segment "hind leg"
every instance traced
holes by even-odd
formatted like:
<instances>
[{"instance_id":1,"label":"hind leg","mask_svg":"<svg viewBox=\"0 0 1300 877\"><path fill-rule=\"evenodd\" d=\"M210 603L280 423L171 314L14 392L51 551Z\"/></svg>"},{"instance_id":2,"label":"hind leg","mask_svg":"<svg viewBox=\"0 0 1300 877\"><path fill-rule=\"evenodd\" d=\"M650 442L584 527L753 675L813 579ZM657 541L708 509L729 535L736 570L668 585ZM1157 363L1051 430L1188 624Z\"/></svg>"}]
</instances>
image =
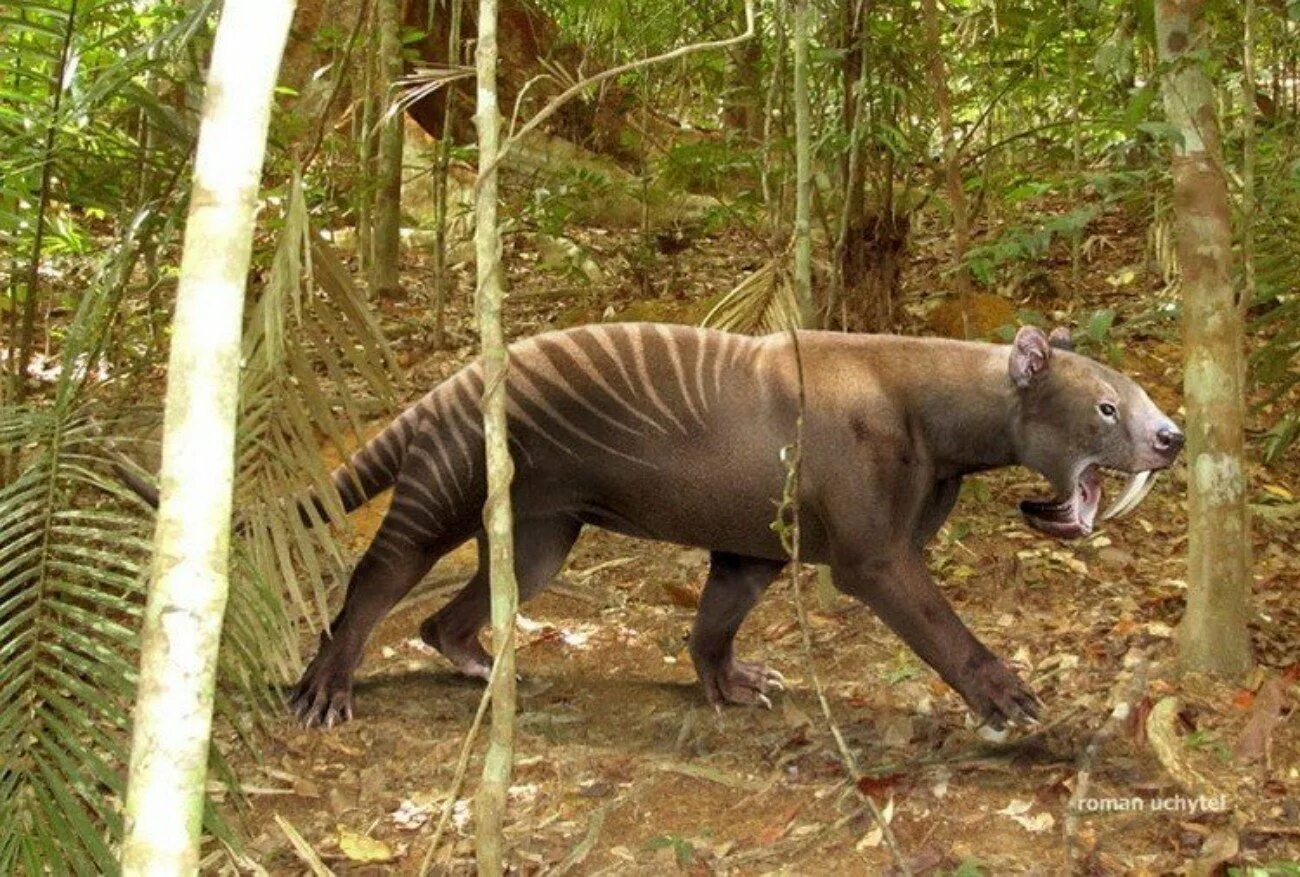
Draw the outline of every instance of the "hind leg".
<instances>
[{"instance_id":1,"label":"hind leg","mask_svg":"<svg viewBox=\"0 0 1300 877\"><path fill-rule=\"evenodd\" d=\"M487 680L493 660L478 639L478 634L490 616L489 568L486 536L479 534L479 569L455 597L421 624L420 635L425 642L437 649L465 675ZM580 521L565 517L516 521L514 533L515 551L515 569L521 604L543 588L562 567L581 529Z\"/></svg>"},{"instance_id":2,"label":"hind leg","mask_svg":"<svg viewBox=\"0 0 1300 877\"><path fill-rule=\"evenodd\" d=\"M352 718L352 679L372 630L423 577L441 556L458 545L473 531L450 533L439 528L440 535L417 535L433 529L424 519L411 514L410 503L399 493L371 543L351 575L342 608L320 640L320 648L290 695L290 708L305 726L332 725Z\"/></svg>"},{"instance_id":3,"label":"hind leg","mask_svg":"<svg viewBox=\"0 0 1300 877\"><path fill-rule=\"evenodd\" d=\"M714 552L711 556L710 572L702 593L690 640L690 653L710 704L720 708L723 703L770 705L766 691L781 688L781 675L761 664L736 660L733 653L734 637L746 616L785 565L785 562Z\"/></svg>"}]
</instances>

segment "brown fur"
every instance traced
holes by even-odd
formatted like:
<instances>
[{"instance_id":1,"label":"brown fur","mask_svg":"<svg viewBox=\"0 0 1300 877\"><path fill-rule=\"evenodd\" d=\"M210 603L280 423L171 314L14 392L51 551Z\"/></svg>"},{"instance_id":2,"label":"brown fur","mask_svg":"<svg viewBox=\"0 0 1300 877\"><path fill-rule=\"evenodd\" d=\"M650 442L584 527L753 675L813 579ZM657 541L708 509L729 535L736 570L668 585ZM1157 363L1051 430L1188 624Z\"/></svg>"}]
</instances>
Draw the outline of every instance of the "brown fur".
<instances>
[{"instance_id":1,"label":"brown fur","mask_svg":"<svg viewBox=\"0 0 1300 877\"><path fill-rule=\"evenodd\" d=\"M985 718L997 723L1036 716L1035 696L960 621L930 577L920 552L950 513L966 474L1021 463L1045 475L1059 496L1070 496L1087 465L1132 471L1167 466L1178 452L1153 448L1154 433L1175 428L1135 383L1105 366L1050 345L1041 331L1026 329L1011 346L943 340L808 332L799 335L807 404L801 489L804 559L831 566L836 587L866 603ZM789 334L755 338L656 324L592 325L513 344L508 389L512 453L515 459L516 565L523 600L537 591L560 569L583 524L703 548L712 552L712 567L691 639L691 652L710 703L765 703L778 675L733 657L731 642L744 617L785 564L785 553L770 526L786 475L779 451L794 440L799 398L795 347ZM342 470L335 480L348 508L394 484L393 506L354 574L343 607L294 693L294 708L306 723L331 723L351 716L351 678L371 630L441 556L469 538L483 539L479 522L485 487L478 405L483 379L476 363L434 390L353 458L354 475ZM486 552L479 571L456 598L421 625L422 636L469 675L486 676L491 660L476 638L488 615ZM1097 411L1103 399L1120 407L1118 423L1104 422ZM1091 526L1090 519L1057 524L1061 530Z\"/></svg>"}]
</instances>

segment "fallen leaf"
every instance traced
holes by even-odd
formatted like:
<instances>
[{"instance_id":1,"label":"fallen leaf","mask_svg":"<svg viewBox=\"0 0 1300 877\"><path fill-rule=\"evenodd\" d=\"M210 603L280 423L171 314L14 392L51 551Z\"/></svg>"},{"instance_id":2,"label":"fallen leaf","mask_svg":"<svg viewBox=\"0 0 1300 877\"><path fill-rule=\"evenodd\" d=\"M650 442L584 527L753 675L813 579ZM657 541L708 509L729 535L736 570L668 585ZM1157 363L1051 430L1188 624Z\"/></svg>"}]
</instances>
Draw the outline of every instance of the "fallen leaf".
<instances>
[{"instance_id":1,"label":"fallen leaf","mask_svg":"<svg viewBox=\"0 0 1300 877\"><path fill-rule=\"evenodd\" d=\"M940 767L934 771L934 781L930 791L939 799L943 799L947 796L949 789L949 781L951 778L951 773L945 768Z\"/></svg>"},{"instance_id":2,"label":"fallen leaf","mask_svg":"<svg viewBox=\"0 0 1300 877\"><path fill-rule=\"evenodd\" d=\"M1274 729L1280 720L1286 697L1286 682L1280 677L1274 676L1265 681L1255 696L1250 715L1237 743L1236 754L1239 760L1250 762L1265 758L1271 746L1271 738Z\"/></svg>"},{"instance_id":3,"label":"fallen leaf","mask_svg":"<svg viewBox=\"0 0 1300 877\"><path fill-rule=\"evenodd\" d=\"M901 773L890 773L876 776L863 776L858 779L857 784L858 789L866 795L877 796L892 790L905 776Z\"/></svg>"},{"instance_id":4,"label":"fallen leaf","mask_svg":"<svg viewBox=\"0 0 1300 877\"><path fill-rule=\"evenodd\" d=\"M384 841L361 834L343 826L339 826L338 846L341 852L351 861L362 863L381 863L391 861L394 855L391 847Z\"/></svg>"},{"instance_id":5,"label":"fallen leaf","mask_svg":"<svg viewBox=\"0 0 1300 877\"><path fill-rule=\"evenodd\" d=\"M785 812L758 833L755 839L759 845L769 845L781 839L789 829L801 807L796 805Z\"/></svg>"},{"instance_id":6,"label":"fallen leaf","mask_svg":"<svg viewBox=\"0 0 1300 877\"><path fill-rule=\"evenodd\" d=\"M1031 833L1040 833L1051 829L1055 823L1054 817L1049 813L1044 811L1032 816L1028 814L1034 805L1032 801L1013 799L1003 810L997 811L998 814L1007 816Z\"/></svg>"},{"instance_id":7,"label":"fallen leaf","mask_svg":"<svg viewBox=\"0 0 1300 877\"><path fill-rule=\"evenodd\" d=\"M882 820L874 825L863 837L856 846L857 851L861 851L865 849L878 847L883 842L884 826L891 823L894 815L894 801L892 796L881 812Z\"/></svg>"},{"instance_id":8,"label":"fallen leaf","mask_svg":"<svg viewBox=\"0 0 1300 877\"><path fill-rule=\"evenodd\" d=\"M895 715L882 722L878 728L879 738L884 745L890 748L902 748L909 744L915 733L914 724L910 716L902 715Z\"/></svg>"},{"instance_id":9,"label":"fallen leaf","mask_svg":"<svg viewBox=\"0 0 1300 877\"><path fill-rule=\"evenodd\" d=\"M790 729L799 729L812 726L813 722L806 712L793 702L793 698L781 698L781 710L782 718Z\"/></svg>"},{"instance_id":10,"label":"fallen leaf","mask_svg":"<svg viewBox=\"0 0 1300 877\"><path fill-rule=\"evenodd\" d=\"M861 851L868 848L874 848L880 846L883 840L883 829L878 825L874 825L863 837L856 846L857 851Z\"/></svg>"},{"instance_id":11,"label":"fallen leaf","mask_svg":"<svg viewBox=\"0 0 1300 877\"><path fill-rule=\"evenodd\" d=\"M390 819L399 827L408 830L418 829L429 821L431 806L418 804L410 799L403 799L397 810L389 814Z\"/></svg>"},{"instance_id":12,"label":"fallen leaf","mask_svg":"<svg viewBox=\"0 0 1300 877\"><path fill-rule=\"evenodd\" d=\"M699 604L699 594L695 589L690 587L669 582L664 584L664 588L668 595L670 602L682 608L695 609Z\"/></svg>"}]
</instances>

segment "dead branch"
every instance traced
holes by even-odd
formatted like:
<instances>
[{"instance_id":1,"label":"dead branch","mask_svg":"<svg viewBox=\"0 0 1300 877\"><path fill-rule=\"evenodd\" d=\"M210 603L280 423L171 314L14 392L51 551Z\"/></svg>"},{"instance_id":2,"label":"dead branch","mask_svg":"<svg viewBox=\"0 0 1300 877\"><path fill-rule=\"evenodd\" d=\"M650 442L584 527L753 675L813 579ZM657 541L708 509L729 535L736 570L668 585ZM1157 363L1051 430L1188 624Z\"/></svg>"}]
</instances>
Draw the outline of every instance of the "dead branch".
<instances>
[{"instance_id":1,"label":"dead branch","mask_svg":"<svg viewBox=\"0 0 1300 877\"><path fill-rule=\"evenodd\" d=\"M1093 768L1098 754L1103 745L1113 738L1121 726L1128 718L1146 690L1149 661L1144 655L1135 666L1130 684L1123 699L1117 703L1080 756L1074 791L1067 806L1063 826L1063 833L1071 861L1077 861L1079 854L1077 839L1079 809L1090 788Z\"/></svg>"},{"instance_id":2,"label":"dead branch","mask_svg":"<svg viewBox=\"0 0 1300 877\"><path fill-rule=\"evenodd\" d=\"M470 727L466 733L447 798L443 806L439 821L419 870L420 877L427 877L435 854L440 845L442 837L453 813L455 803L463 786L469 763L473 745L490 701L493 688L493 682L503 662L493 661L493 667Z\"/></svg>"}]
</instances>

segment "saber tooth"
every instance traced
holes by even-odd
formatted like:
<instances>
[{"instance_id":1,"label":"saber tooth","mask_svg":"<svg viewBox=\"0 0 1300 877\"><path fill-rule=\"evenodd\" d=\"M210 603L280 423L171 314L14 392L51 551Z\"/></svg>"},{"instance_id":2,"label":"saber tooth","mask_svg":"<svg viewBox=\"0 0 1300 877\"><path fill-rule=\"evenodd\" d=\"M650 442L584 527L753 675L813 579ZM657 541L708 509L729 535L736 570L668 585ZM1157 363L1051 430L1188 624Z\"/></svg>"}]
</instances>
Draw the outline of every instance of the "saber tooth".
<instances>
[{"instance_id":1,"label":"saber tooth","mask_svg":"<svg viewBox=\"0 0 1300 877\"><path fill-rule=\"evenodd\" d=\"M1132 476L1124 492L1110 507L1102 516L1103 521L1121 517L1129 513L1143 501L1155 482L1154 472L1150 470L1145 470Z\"/></svg>"},{"instance_id":2,"label":"saber tooth","mask_svg":"<svg viewBox=\"0 0 1300 877\"><path fill-rule=\"evenodd\" d=\"M1144 470L1131 476L1123 492L1106 511L1102 517L1102 521L1120 518L1133 508L1134 500L1146 484L1150 474L1149 470Z\"/></svg>"}]
</instances>

